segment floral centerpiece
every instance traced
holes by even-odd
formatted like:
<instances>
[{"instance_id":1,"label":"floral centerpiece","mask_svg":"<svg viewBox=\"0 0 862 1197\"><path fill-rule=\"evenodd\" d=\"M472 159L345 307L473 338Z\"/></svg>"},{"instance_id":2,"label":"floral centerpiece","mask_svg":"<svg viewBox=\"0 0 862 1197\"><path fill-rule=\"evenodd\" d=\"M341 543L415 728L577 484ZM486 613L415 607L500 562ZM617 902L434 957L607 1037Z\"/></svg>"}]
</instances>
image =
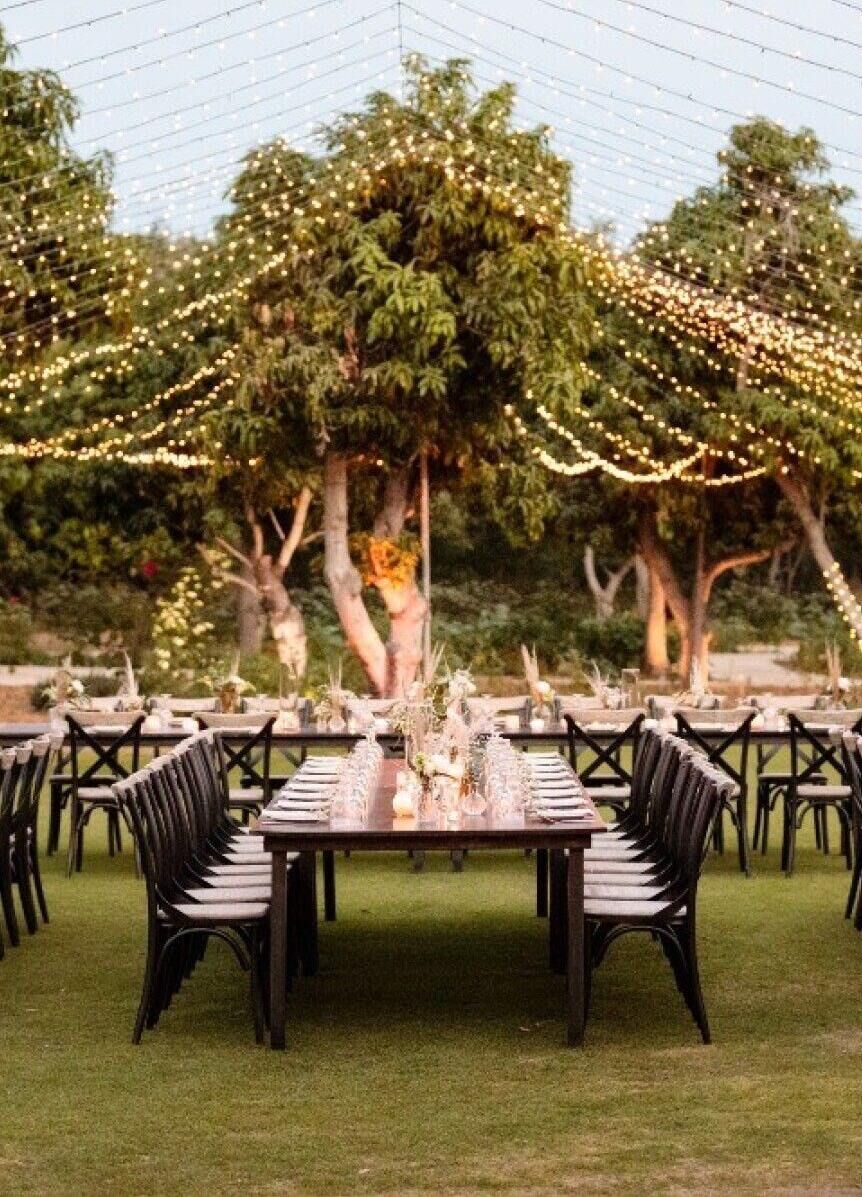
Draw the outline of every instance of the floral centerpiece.
<instances>
[{"instance_id":1,"label":"floral centerpiece","mask_svg":"<svg viewBox=\"0 0 862 1197\"><path fill-rule=\"evenodd\" d=\"M533 707L532 714L534 718L547 721L552 718L555 695L553 688L549 682L541 678L535 645L531 651L527 649L526 645L522 644L521 651L527 685Z\"/></svg>"},{"instance_id":2,"label":"floral centerpiece","mask_svg":"<svg viewBox=\"0 0 862 1197\"><path fill-rule=\"evenodd\" d=\"M352 691L345 689L343 685L343 667L340 661L337 666L329 669L329 682L321 690L315 708L318 722L326 725L331 732L343 732L347 727L348 710L350 701L355 697Z\"/></svg>"},{"instance_id":3,"label":"floral centerpiece","mask_svg":"<svg viewBox=\"0 0 862 1197\"><path fill-rule=\"evenodd\" d=\"M63 707L74 709L87 709L90 705L83 680L72 675L69 665L65 664L56 670L53 680L44 688L44 697L50 707L54 708Z\"/></svg>"},{"instance_id":4,"label":"floral centerpiece","mask_svg":"<svg viewBox=\"0 0 862 1197\"><path fill-rule=\"evenodd\" d=\"M233 658L231 667L224 675L217 675L208 681L218 701L220 712L228 714L237 712L243 695L254 691L254 686L240 676L239 671L240 658L237 652Z\"/></svg>"}]
</instances>

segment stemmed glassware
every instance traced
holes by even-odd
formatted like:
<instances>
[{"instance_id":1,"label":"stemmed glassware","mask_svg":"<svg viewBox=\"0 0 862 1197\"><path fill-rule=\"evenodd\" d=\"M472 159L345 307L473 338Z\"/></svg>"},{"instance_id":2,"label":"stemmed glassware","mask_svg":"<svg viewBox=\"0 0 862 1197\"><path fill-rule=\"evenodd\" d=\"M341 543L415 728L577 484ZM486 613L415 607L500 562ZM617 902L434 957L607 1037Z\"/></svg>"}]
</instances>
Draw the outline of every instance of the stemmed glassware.
<instances>
[{"instance_id":1,"label":"stemmed glassware","mask_svg":"<svg viewBox=\"0 0 862 1197\"><path fill-rule=\"evenodd\" d=\"M330 815L335 818L342 818L363 822L367 817L370 797L377 786L384 752L372 733L358 742L346 758L333 791Z\"/></svg>"}]
</instances>

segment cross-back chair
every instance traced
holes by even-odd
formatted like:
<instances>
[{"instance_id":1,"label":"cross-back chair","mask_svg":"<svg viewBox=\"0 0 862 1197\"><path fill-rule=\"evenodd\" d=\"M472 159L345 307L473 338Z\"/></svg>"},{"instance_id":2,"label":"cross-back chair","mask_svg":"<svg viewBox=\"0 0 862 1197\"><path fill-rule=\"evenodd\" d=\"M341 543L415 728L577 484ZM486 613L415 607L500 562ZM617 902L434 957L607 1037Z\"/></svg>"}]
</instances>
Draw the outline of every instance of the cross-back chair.
<instances>
[{"instance_id":1,"label":"cross-back chair","mask_svg":"<svg viewBox=\"0 0 862 1197\"><path fill-rule=\"evenodd\" d=\"M736 832L739 863L740 870L748 876L751 871L751 854L748 829L748 769L751 729L756 713L755 709L743 707L721 711L702 712L692 709L676 709L675 714L679 734L705 755L707 760L716 765L736 784L735 789L723 791L723 805L714 826L713 841L716 851L724 852L724 836L723 815L727 813Z\"/></svg>"},{"instance_id":2,"label":"cross-back chair","mask_svg":"<svg viewBox=\"0 0 862 1197\"><path fill-rule=\"evenodd\" d=\"M582 719L577 721L569 712L563 717L566 728L570 763L596 803L610 807L621 818L631 799L632 767L624 762L624 753L630 748L632 763L636 760L644 713L640 710L611 711L598 712L595 722L612 726L610 737L605 743L599 737L599 729Z\"/></svg>"},{"instance_id":3,"label":"cross-back chair","mask_svg":"<svg viewBox=\"0 0 862 1197\"><path fill-rule=\"evenodd\" d=\"M141 730L145 716L141 713L135 716L119 713L113 715L77 712L74 716L67 713L66 720L69 728L72 789L70 800L70 822L67 873L80 872L83 864L84 832L93 814L100 810L106 813L109 855L122 851L119 806L111 791L113 783L137 771L140 764Z\"/></svg>"}]
</instances>

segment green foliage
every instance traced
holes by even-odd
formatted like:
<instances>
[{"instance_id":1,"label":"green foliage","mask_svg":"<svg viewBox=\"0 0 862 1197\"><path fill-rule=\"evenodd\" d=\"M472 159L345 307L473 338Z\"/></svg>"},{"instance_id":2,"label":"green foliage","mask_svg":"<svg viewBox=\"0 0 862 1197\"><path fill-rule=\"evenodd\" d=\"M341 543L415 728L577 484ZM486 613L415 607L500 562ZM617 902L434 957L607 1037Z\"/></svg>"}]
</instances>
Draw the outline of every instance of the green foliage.
<instances>
[{"instance_id":1,"label":"green foliage","mask_svg":"<svg viewBox=\"0 0 862 1197\"><path fill-rule=\"evenodd\" d=\"M34 650L30 642L34 628L31 613L28 607L20 603L0 600L0 665L33 664L41 664L47 661L46 655Z\"/></svg>"}]
</instances>

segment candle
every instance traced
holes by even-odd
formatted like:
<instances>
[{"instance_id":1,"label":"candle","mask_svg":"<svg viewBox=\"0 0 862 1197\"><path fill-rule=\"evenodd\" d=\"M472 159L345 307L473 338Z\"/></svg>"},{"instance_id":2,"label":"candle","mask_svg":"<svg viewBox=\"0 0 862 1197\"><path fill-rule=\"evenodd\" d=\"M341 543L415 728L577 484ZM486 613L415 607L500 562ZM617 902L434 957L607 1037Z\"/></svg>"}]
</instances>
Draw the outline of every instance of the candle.
<instances>
[{"instance_id":1,"label":"candle","mask_svg":"<svg viewBox=\"0 0 862 1197\"><path fill-rule=\"evenodd\" d=\"M399 785L395 792L393 800L393 813L396 818L413 818L415 813L413 795L410 789L405 786Z\"/></svg>"},{"instance_id":2,"label":"candle","mask_svg":"<svg viewBox=\"0 0 862 1197\"><path fill-rule=\"evenodd\" d=\"M545 721L543 718L535 717L530 720L530 730L535 733L542 733L545 729Z\"/></svg>"}]
</instances>

